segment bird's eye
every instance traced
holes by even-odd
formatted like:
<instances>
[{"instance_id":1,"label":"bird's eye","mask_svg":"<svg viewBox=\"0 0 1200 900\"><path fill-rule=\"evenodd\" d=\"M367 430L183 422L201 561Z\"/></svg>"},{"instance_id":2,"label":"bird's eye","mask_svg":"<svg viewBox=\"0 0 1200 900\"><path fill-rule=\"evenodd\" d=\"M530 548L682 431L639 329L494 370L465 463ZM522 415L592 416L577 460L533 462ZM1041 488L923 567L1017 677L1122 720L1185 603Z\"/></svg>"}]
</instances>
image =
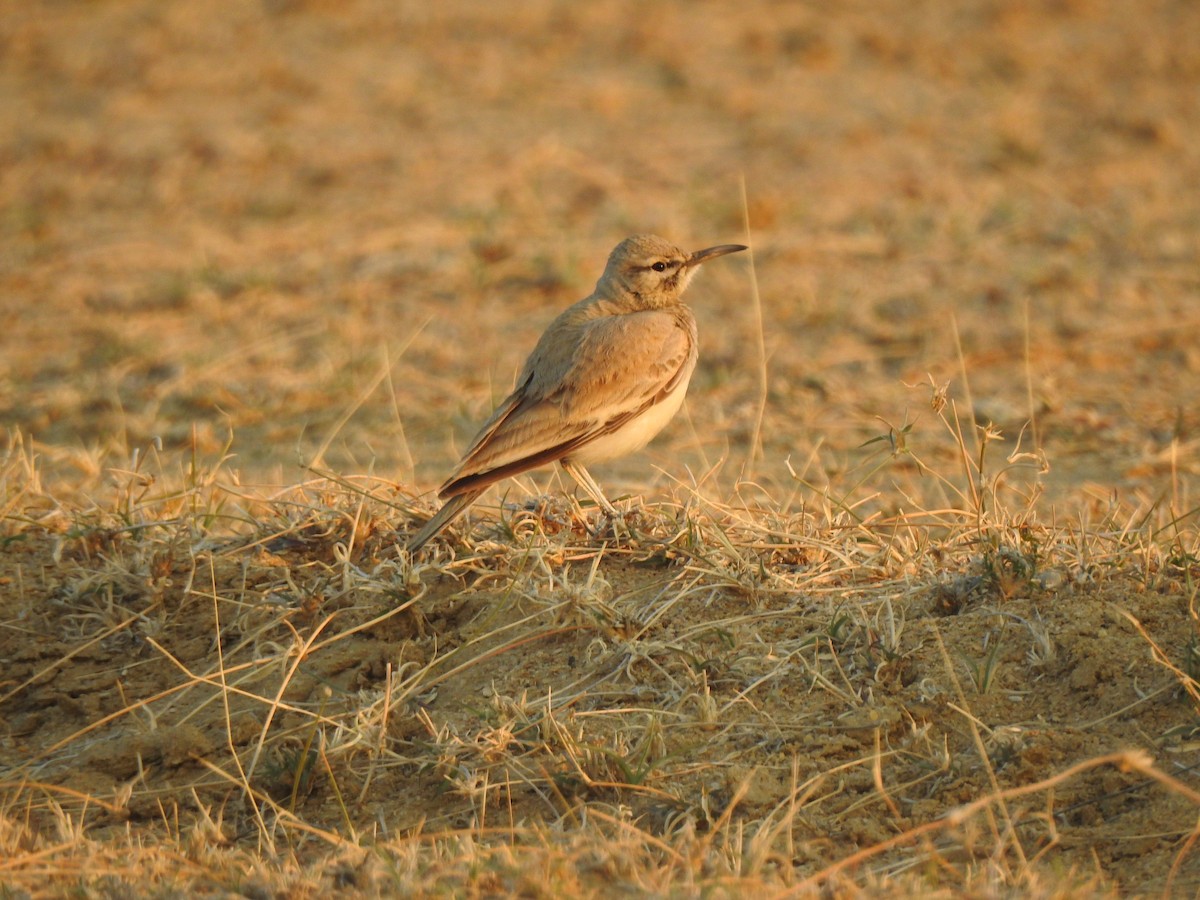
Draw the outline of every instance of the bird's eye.
<instances>
[{"instance_id":1,"label":"bird's eye","mask_svg":"<svg viewBox=\"0 0 1200 900\"><path fill-rule=\"evenodd\" d=\"M654 263L651 267L654 271L661 272L665 271L667 267L666 263L662 261L659 261Z\"/></svg>"}]
</instances>

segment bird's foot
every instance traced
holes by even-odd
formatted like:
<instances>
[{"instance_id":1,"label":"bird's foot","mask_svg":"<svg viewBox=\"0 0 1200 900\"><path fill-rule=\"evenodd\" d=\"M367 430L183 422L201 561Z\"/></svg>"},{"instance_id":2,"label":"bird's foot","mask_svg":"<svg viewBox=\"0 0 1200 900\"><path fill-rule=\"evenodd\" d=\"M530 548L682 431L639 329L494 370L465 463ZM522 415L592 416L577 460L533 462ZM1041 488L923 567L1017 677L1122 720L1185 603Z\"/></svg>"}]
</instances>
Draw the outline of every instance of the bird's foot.
<instances>
[{"instance_id":1,"label":"bird's foot","mask_svg":"<svg viewBox=\"0 0 1200 900\"><path fill-rule=\"evenodd\" d=\"M641 538L637 528L642 518L640 509L634 508L623 511L614 508L601 512L597 519L595 529L591 532L594 538L600 540L611 540L617 543L636 542Z\"/></svg>"}]
</instances>

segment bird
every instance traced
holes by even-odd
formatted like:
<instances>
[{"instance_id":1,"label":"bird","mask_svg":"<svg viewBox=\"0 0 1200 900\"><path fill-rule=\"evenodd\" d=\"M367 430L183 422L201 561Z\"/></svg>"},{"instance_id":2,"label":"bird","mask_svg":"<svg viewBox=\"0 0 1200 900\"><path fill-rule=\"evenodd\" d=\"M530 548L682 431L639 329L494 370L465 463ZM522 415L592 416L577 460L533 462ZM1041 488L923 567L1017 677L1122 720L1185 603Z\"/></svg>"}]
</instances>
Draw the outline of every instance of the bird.
<instances>
[{"instance_id":1,"label":"bird","mask_svg":"<svg viewBox=\"0 0 1200 900\"><path fill-rule=\"evenodd\" d=\"M556 461L611 518L619 515L585 467L642 449L679 411L698 358L697 327L693 313L680 299L702 262L749 248L739 244L723 244L689 253L656 235L638 234L624 239L613 249L592 294L561 312L548 326L527 359L512 391L496 408L468 446L458 465L438 490L444 504L407 542L406 549L413 555L461 515L491 484Z\"/></svg>"}]
</instances>

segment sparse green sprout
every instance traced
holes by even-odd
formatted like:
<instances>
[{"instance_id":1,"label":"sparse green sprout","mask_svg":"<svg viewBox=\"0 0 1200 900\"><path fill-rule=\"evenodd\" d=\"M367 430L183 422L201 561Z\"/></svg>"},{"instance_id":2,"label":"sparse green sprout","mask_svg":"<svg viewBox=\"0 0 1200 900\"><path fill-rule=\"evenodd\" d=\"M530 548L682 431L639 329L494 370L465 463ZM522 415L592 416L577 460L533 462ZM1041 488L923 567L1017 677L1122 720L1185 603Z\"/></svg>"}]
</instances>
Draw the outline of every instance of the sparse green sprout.
<instances>
[{"instance_id":1,"label":"sparse green sprout","mask_svg":"<svg viewBox=\"0 0 1200 900\"><path fill-rule=\"evenodd\" d=\"M989 633L985 639L982 657L971 656L965 651L960 651L960 658L970 678L970 683L977 694L983 695L991 693L996 686L996 681L1001 665L1000 655L1002 643L998 634Z\"/></svg>"}]
</instances>

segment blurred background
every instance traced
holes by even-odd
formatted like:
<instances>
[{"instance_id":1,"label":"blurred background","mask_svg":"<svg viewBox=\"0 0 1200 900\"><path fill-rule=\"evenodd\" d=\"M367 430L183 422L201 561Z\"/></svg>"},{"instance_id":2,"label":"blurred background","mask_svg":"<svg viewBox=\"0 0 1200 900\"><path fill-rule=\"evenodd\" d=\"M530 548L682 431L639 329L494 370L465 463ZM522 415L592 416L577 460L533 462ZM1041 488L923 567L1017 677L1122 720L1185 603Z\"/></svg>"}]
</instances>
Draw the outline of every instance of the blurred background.
<instances>
[{"instance_id":1,"label":"blurred background","mask_svg":"<svg viewBox=\"0 0 1200 900\"><path fill-rule=\"evenodd\" d=\"M1044 450L1050 472L1022 469L1060 498L1173 483L1199 469L1200 307L1200 5L1191 0L813 4L764 0L644 4L629 0L481 2L51 0L3 3L0 29L0 426L38 452L47 477L84 485L159 438L168 453L218 456L229 440L242 480L268 486L304 480L309 461L344 474L372 473L426 490L439 483L554 314L590 291L612 246L631 232L656 232L689 249L740 240L754 253L709 266L687 296L701 321L701 361L683 415L645 453L595 472L617 494L677 478L755 478L772 492L857 478L888 445L862 443L911 423L910 447L926 464L956 467L955 447L930 407L931 385L945 385L962 421L994 422L1006 439L997 453ZM558 484L548 472L525 482L541 490Z\"/></svg>"}]
</instances>

